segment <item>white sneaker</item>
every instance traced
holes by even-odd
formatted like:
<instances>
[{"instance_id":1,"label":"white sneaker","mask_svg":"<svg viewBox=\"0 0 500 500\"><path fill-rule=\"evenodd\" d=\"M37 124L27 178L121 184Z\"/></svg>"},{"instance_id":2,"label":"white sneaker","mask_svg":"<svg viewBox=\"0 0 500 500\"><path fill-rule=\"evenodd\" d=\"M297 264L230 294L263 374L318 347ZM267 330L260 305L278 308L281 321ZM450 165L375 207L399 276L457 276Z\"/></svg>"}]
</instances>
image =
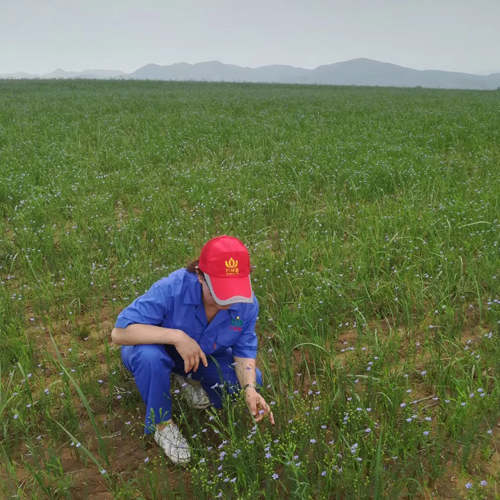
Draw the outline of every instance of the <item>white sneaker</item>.
<instances>
[{"instance_id":1,"label":"white sneaker","mask_svg":"<svg viewBox=\"0 0 500 500\"><path fill-rule=\"evenodd\" d=\"M174 383L180 388L182 396L191 407L197 409L204 409L212 405L206 392L201 385L200 382L181 376L177 374L173 374Z\"/></svg>"},{"instance_id":2,"label":"white sneaker","mask_svg":"<svg viewBox=\"0 0 500 500\"><path fill-rule=\"evenodd\" d=\"M168 458L170 458L175 464L183 464L190 461L190 452L189 445L176 425L172 422L160 429L156 428L154 436L155 441L163 450Z\"/></svg>"}]
</instances>

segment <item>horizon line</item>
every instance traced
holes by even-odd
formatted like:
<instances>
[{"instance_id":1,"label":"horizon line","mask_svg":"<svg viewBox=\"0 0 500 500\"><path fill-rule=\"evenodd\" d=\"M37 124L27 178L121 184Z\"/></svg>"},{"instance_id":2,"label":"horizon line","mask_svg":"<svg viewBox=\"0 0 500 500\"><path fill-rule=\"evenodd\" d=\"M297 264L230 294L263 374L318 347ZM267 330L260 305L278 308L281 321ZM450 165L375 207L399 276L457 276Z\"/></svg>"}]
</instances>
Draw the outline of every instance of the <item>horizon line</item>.
<instances>
[{"instance_id":1,"label":"horizon line","mask_svg":"<svg viewBox=\"0 0 500 500\"><path fill-rule=\"evenodd\" d=\"M0 75L6 76L10 75L23 74L34 76L42 76L56 72L61 71L68 73L82 73L96 71L111 71L123 73L125 75L129 75L147 66L151 65L165 67L181 64L193 66L210 63L218 63L227 66L234 66L246 69L256 69L276 66L280 66L311 71L313 71L321 67L361 60L380 63L381 64L387 64L415 71L437 71L449 73L455 73L479 76L490 76L500 73L500 70L487 73L473 73L461 70L450 70L434 68L418 69L413 67L386 61L364 57L356 57L354 58L323 64L313 67L298 66L291 64L276 63L253 66L224 62L217 59L206 60L195 62L180 61L164 64L153 62L146 63L138 67L134 70L128 71L112 68L98 68L70 69L65 69L61 67L45 72L32 72L24 70L4 72L0 72Z\"/></svg>"}]
</instances>

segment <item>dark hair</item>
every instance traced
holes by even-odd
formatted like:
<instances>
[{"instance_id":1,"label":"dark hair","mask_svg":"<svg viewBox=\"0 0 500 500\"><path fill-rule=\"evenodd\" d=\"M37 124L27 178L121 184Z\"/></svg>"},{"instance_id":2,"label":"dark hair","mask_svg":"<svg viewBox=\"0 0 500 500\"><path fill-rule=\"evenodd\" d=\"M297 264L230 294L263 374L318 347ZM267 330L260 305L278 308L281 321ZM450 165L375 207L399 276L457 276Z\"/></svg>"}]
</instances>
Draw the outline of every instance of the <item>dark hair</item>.
<instances>
[{"instance_id":1,"label":"dark hair","mask_svg":"<svg viewBox=\"0 0 500 500\"><path fill-rule=\"evenodd\" d=\"M186 270L191 273L198 274L199 274L200 271L198 266L199 262L199 259L195 259L187 264L186 266Z\"/></svg>"}]
</instances>

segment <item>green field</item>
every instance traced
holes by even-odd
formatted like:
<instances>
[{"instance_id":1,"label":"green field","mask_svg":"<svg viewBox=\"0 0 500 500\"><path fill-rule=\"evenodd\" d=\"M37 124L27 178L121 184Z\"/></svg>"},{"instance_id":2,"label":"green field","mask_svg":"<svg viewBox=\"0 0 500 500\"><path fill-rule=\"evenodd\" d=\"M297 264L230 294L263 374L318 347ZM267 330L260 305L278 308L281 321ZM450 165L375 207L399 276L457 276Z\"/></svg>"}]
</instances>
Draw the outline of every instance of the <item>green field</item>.
<instances>
[{"instance_id":1,"label":"green field","mask_svg":"<svg viewBox=\"0 0 500 500\"><path fill-rule=\"evenodd\" d=\"M0 81L0 497L5 498L372 498L498 498L500 389L498 374L500 354L500 92L240 84L65 81ZM196 412L174 397L174 414L192 447L193 461L185 469L171 464L152 440L142 436L144 406L109 337L118 312L157 280L196 257L204 241L218 234L236 235L248 245L255 268L251 278L260 303L258 363L264 373L264 395L273 408L277 425L253 424L242 400L219 411Z\"/></svg>"}]
</instances>

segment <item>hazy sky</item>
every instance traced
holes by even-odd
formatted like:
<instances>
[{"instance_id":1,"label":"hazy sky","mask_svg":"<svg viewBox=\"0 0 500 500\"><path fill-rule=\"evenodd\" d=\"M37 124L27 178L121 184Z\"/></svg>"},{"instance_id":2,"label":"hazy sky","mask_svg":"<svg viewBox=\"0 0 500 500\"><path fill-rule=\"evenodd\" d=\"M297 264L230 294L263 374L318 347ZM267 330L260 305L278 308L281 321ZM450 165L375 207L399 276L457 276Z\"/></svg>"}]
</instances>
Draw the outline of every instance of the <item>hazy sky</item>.
<instances>
[{"instance_id":1,"label":"hazy sky","mask_svg":"<svg viewBox=\"0 0 500 500\"><path fill-rule=\"evenodd\" d=\"M248 0L244 2L237 0L0 0L0 73L23 71L41 74L59 68L68 70L97 69L115 69L130 72L148 63L169 64L176 62L199 62L212 60L252 67L270 64L286 64L309 68L359 57L365 57L421 69L439 69L477 73L500 72L500 0Z\"/></svg>"}]
</instances>

